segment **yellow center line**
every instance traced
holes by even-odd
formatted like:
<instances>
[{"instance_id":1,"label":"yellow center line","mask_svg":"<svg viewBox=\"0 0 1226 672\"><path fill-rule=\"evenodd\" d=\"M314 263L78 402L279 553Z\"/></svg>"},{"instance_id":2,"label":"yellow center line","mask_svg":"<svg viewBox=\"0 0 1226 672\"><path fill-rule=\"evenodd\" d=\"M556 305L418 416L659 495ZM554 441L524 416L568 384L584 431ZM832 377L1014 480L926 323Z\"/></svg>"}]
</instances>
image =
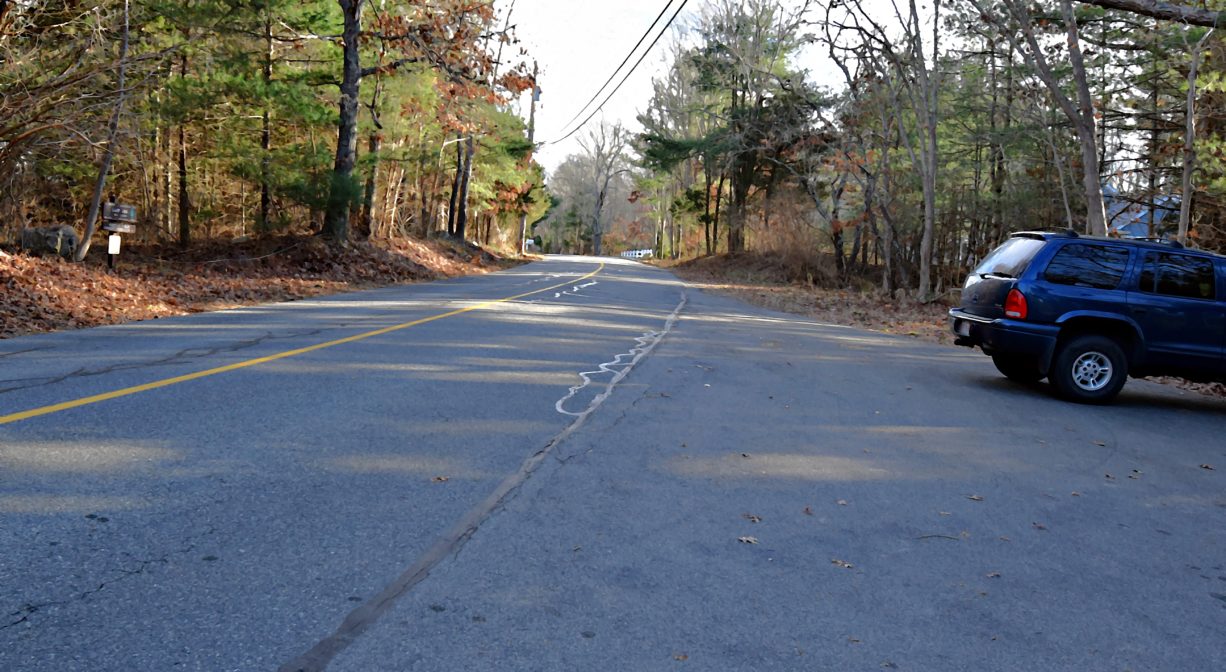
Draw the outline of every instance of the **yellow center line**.
<instances>
[{"instance_id":1,"label":"yellow center line","mask_svg":"<svg viewBox=\"0 0 1226 672\"><path fill-rule=\"evenodd\" d=\"M559 284L504 298L486 301L464 308L343 338L188 374L160 380L11 414L0 416L0 425L3 425L161 388L300 355L340 345L354 342L474 311L574 284L593 277L600 273L606 264L601 263L596 270L581 277Z\"/></svg>"}]
</instances>

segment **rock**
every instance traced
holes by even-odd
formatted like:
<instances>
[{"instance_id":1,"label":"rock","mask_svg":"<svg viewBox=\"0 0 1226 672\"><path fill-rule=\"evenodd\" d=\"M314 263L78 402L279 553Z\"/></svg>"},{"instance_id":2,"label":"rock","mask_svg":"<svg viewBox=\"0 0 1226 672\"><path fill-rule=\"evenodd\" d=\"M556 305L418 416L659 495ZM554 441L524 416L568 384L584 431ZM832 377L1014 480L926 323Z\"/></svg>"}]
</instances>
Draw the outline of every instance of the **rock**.
<instances>
[{"instance_id":1,"label":"rock","mask_svg":"<svg viewBox=\"0 0 1226 672\"><path fill-rule=\"evenodd\" d=\"M49 254L55 254L65 258L71 258L75 252L79 243L79 236L72 227L64 225L54 227L26 228L21 231L21 248L28 253L36 255Z\"/></svg>"}]
</instances>

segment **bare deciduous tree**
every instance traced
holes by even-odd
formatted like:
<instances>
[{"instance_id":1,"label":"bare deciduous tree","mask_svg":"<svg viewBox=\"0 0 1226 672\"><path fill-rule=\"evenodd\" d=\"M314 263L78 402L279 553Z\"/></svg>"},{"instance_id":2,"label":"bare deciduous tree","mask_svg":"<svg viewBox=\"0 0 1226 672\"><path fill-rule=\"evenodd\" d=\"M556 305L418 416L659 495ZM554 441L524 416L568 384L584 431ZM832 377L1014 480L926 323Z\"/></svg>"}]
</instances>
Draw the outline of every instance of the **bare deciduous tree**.
<instances>
[{"instance_id":1,"label":"bare deciduous tree","mask_svg":"<svg viewBox=\"0 0 1226 672\"><path fill-rule=\"evenodd\" d=\"M862 39L857 52L872 63L883 82L896 118L903 119L902 105L904 100L918 123L917 144L906 131L900 134L914 167L921 177L924 208L924 216L920 250L918 296L926 300L932 293L932 261L937 214L936 195L939 164L937 138L941 79L940 66L940 0L934 1L931 22L930 50L925 46L926 18L921 17L916 0L908 0L905 12L895 0L890 0L896 25L889 27L875 16L873 11L859 2L847 3L842 17L827 19L836 25L839 33L851 31ZM901 33L900 44L896 44L892 35L897 31Z\"/></svg>"},{"instance_id":2,"label":"bare deciduous tree","mask_svg":"<svg viewBox=\"0 0 1226 672\"><path fill-rule=\"evenodd\" d=\"M602 254L602 239L606 223L603 216L610 183L616 173L626 172L628 163L625 153L629 143L629 133L618 123L611 126L603 122L596 129L589 132L586 138L579 142L591 162L590 186L592 190L593 197L591 229L593 253L598 256Z\"/></svg>"},{"instance_id":3,"label":"bare deciduous tree","mask_svg":"<svg viewBox=\"0 0 1226 672\"><path fill-rule=\"evenodd\" d=\"M983 0L970 0L985 22L993 24L1033 69L1077 133L1081 154L1086 205L1086 228L1093 235L1106 235L1106 218L1102 192L1094 100L1090 93L1084 60L1071 0L1060 0L1066 35L1066 44L1077 97L1076 103L1066 95L1058 80L1053 67L1036 34L1035 23L1028 7L1018 0L1001 0L1011 21L1006 20L984 5Z\"/></svg>"}]
</instances>

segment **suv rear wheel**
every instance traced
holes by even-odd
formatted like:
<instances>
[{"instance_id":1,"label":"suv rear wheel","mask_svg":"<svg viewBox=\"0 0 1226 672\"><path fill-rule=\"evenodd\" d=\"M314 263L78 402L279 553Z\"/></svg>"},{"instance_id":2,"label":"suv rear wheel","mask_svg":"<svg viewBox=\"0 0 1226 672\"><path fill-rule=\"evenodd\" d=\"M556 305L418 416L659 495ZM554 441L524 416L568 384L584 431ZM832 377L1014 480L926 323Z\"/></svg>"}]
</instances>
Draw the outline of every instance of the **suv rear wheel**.
<instances>
[{"instance_id":1,"label":"suv rear wheel","mask_svg":"<svg viewBox=\"0 0 1226 672\"><path fill-rule=\"evenodd\" d=\"M1073 337L1061 345L1056 353L1049 375L1050 381L1059 395L1070 400L1085 403L1104 403L1114 398L1126 383L1128 364L1127 359L1118 343L1111 338L1095 335L1082 335Z\"/></svg>"},{"instance_id":2,"label":"suv rear wheel","mask_svg":"<svg viewBox=\"0 0 1226 672\"><path fill-rule=\"evenodd\" d=\"M992 359L997 369L1010 380L1021 383L1035 383L1044 377L1039 368L1037 360L1034 356L1011 354L993 354Z\"/></svg>"}]
</instances>

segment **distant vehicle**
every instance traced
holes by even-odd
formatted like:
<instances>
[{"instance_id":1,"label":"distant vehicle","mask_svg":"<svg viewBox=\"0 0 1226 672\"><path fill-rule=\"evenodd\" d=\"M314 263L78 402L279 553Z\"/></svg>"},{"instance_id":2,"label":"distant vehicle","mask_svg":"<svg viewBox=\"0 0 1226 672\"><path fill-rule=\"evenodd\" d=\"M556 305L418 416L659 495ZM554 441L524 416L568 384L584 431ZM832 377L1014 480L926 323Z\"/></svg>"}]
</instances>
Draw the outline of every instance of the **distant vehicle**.
<instances>
[{"instance_id":1,"label":"distant vehicle","mask_svg":"<svg viewBox=\"0 0 1226 672\"><path fill-rule=\"evenodd\" d=\"M654 255L653 250L649 249L640 249L636 250L631 250L623 251L620 256L624 258L635 259L652 258Z\"/></svg>"},{"instance_id":2,"label":"distant vehicle","mask_svg":"<svg viewBox=\"0 0 1226 672\"><path fill-rule=\"evenodd\" d=\"M1070 232L1018 232L994 251L966 278L959 307L948 311L957 345L982 348L1003 375L1017 381L1031 383L1047 378L1056 393L1065 399L1086 403L1105 403L1117 396L1129 376L1172 375L1195 381L1226 381L1226 257L1187 249L1173 241L1137 240L1085 237Z\"/></svg>"}]
</instances>

